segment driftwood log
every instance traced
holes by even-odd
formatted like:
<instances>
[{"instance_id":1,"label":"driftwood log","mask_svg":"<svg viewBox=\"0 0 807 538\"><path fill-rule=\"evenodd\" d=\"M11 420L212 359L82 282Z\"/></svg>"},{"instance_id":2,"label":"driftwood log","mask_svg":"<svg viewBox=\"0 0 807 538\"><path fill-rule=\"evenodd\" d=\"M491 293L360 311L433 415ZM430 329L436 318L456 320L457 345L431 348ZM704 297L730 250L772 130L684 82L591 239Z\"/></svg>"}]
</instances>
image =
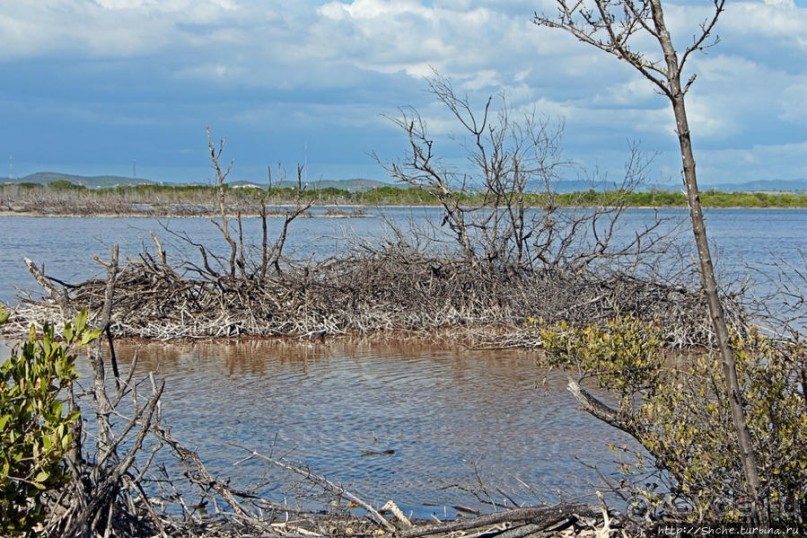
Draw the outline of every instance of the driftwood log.
<instances>
[{"instance_id":1,"label":"driftwood log","mask_svg":"<svg viewBox=\"0 0 807 538\"><path fill-rule=\"evenodd\" d=\"M509 532L508 536L526 536L553 531L557 531L572 525L582 516L592 516L594 512L591 507L583 504L561 504L556 506L538 506L514 509L469 519L438 524L421 526L406 530L400 533L401 538L418 538L428 536L446 536L492 526L500 526L486 535L493 536L505 536L505 531ZM527 534L518 534L519 529Z\"/></svg>"}]
</instances>

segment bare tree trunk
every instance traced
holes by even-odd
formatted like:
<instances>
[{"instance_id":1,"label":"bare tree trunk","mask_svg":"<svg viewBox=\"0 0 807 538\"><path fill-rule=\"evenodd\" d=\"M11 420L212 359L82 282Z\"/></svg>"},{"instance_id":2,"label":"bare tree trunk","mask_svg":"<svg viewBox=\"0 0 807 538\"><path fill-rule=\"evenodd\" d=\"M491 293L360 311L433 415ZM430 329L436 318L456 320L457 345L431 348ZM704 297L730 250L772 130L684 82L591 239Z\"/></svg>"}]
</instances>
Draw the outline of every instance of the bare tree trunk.
<instances>
[{"instance_id":1,"label":"bare tree trunk","mask_svg":"<svg viewBox=\"0 0 807 538\"><path fill-rule=\"evenodd\" d=\"M557 0L558 14L552 17L536 14L534 21L537 25L564 30L583 42L610 54L631 65L658 88L670 101L674 114L683 167L683 178L686 189L692 227L699 258L699 271L721 357L722 368L748 492L754 500L755 515L765 522L765 511L760 503L760 484L756 459L745 415L734 355L730 346L728 329L712 263L699 195L693 151L685 104L685 96L694 79L694 75L683 87L681 81L683 67L691 53L703 50L724 8L725 0L713 0L714 10L712 16L700 25L700 33L693 36L693 42L680 57L675 49L664 19L662 0L593 0L594 7L591 11L581 3L569 5L563 0ZM659 43L664 62L656 62L643 51L632 49L631 38L643 34Z\"/></svg>"},{"instance_id":2,"label":"bare tree trunk","mask_svg":"<svg viewBox=\"0 0 807 538\"><path fill-rule=\"evenodd\" d=\"M229 269L230 277L235 277L237 246L229 231L225 201L225 181L232 168L232 161L228 166L226 170L222 170L220 160L224 147L224 139L220 140L218 147L214 145L209 127L207 133L211 165L215 169L218 192L218 197L221 223L216 223L222 233L230 248L229 261Z\"/></svg>"},{"instance_id":3,"label":"bare tree trunk","mask_svg":"<svg viewBox=\"0 0 807 538\"><path fill-rule=\"evenodd\" d=\"M111 455L114 455L114 439L112 434L110 418L114 407L108 398L105 385L106 377L101 338L98 338L95 351L90 354L90 361L94 372L93 385L94 396L96 403L96 418L98 433L97 453L102 461ZM118 273L119 249L117 244L114 244L111 252L112 256L111 261L107 264L108 278L102 315L100 323L102 330L105 330L111 321L112 304L115 281ZM120 391L120 379L116 374L116 382Z\"/></svg>"},{"instance_id":4,"label":"bare tree trunk","mask_svg":"<svg viewBox=\"0 0 807 538\"><path fill-rule=\"evenodd\" d=\"M678 138L683 166L683 174L693 232L698 253L702 286L707 299L711 319L721 357L721 362L733 421L738 440L744 473L749 491L760 516L765 512L760 505L760 484L755 454L749 429L746 421L734 355L730 342L729 333L715 276L699 194L695 164L685 104L685 92L681 89L680 69L677 56L664 20L661 0L651 0L653 17L669 72L670 98L676 122Z\"/></svg>"}]
</instances>

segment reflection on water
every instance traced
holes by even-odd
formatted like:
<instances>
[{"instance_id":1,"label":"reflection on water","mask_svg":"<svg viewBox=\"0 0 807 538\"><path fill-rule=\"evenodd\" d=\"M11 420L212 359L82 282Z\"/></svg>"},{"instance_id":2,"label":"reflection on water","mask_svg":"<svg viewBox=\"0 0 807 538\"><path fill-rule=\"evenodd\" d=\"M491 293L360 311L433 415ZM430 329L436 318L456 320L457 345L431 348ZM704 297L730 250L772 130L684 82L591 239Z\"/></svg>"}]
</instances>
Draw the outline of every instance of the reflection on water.
<instances>
[{"instance_id":1,"label":"reflection on water","mask_svg":"<svg viewBox=\"0 0 807 538\"><path fill-rule=\"evenodd\" d=\"M597 474L579 461L597 465L607 474L615 470L608 444L629 444L629 438L577 410L565 387L566 373L538 370L530 352L470 351L400 343L374 343L292 344L274 341L162 344L135 343L119 344L118 352L124 365L137 352L140 372L154 370L167 381L162 414L175 435L184 445L195 448L214 473L232 477L237 485L253 484L265 478L266 468L260 463L232 466L253 449L310 465L313 471L339 483L376 505L390 499L423 517L457 504L485 509L467 491L485 489L498 501L506 494L525 503L591 495Z\"/></svg>"}]
</instances>

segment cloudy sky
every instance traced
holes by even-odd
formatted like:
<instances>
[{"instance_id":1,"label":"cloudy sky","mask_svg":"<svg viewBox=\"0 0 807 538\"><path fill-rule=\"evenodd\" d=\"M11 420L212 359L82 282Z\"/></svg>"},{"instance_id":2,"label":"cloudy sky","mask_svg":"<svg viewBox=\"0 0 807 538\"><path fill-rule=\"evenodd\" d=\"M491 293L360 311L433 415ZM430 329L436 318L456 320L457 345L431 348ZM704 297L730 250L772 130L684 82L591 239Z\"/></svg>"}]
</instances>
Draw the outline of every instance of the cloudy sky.
<instances>
[{"instance_id":1,"label":"cloudy sky","mask_svg":"<svg viewBox=\"0 0 807 538\"><path fill-rule=\"evenodd\" d=\"M552 10L550 0L17 0L0 2L0 158L1 176L22 177L33 172L49 170L85 175L111 174L174 181L207 181L211 176L207 160L205 127L227 140L227 155L236 162L231 179L264 180L268 164L293 170L297 163L306 164L306 179L366 177L384 179L385 172L371 157L372 152L389 161L404 154L407 140L389 119L403 106L414 106L422 113L448 162L462 163L460 130L425 92L426 78L435 70L451 80L459 92L480 108L489 95L504 95L515 114L535 108L539 114L564 124L564 157L577 165L563 172L571 179L597 171L617 180L631 140L656 157L650 180L676 186L679 177L672 117L667 102L627 66L556 31L532 25L532 13ZM689 64L699 77L689 95L689 111L701 181L704 185L753 180L807 178L807 0L730 0L717 28L721 42ZM680 48L684 47L707 12L709 3L701 0L666 1L667 19Z\"/></svg>"}]
</instances>

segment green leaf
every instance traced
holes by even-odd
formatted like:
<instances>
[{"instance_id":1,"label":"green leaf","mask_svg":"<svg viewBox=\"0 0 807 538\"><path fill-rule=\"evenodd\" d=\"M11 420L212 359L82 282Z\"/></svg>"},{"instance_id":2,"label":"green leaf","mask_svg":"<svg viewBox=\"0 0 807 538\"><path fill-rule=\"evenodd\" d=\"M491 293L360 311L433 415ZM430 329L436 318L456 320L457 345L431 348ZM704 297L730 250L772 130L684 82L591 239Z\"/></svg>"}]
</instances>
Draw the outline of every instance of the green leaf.
<instances>
[{"instance_id":1,"label":"green leaf","mask_svg":"<svg viewBox=\"0 0 807 538\"><path fill-rule=\"evenodd\" d=\"M80 334L85 330L87 323L88 315L86 310L81 310L76 316L74 321L74 325L77 333Z\"/></svg>"},{"instance_id":2,"label":"green leaf","mask_svg":"<svg viewBox=\"0 0 807 538\"><path fill-rule=\"evenodd\" d=\"M103 330L95 330L91 331L87 331L82 333L81 340L81 345L86 345L91 342L95 341L101 334Z\"/></svg>"},{"instance_id":3,"label":"green leaf","mask_svg":"<svg viewBox=\"0 0 807 538\"><path fill-rule=\"evenodd\" d=\"M64 338L68 343L72 341L74 337L74 333L72 325L68 323L65 326L62 333Z\"/></svg>"}]
</instances>

